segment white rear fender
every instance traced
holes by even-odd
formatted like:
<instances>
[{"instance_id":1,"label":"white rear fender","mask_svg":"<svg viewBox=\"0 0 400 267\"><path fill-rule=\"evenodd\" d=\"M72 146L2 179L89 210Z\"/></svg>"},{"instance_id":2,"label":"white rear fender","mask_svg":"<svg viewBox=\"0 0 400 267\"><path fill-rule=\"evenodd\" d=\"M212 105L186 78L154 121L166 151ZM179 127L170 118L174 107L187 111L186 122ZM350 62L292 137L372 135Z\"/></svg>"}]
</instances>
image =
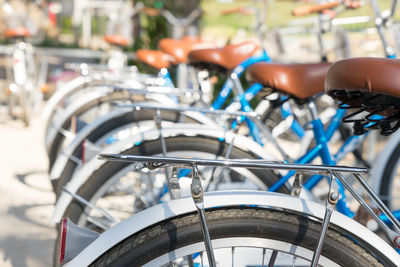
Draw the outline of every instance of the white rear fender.
<instances>
[{"instance_id":1,"label":"white rear fender","mask_svg":"<svg viewBox=\"0 0 400 267\"><path fill-rule=\"evenodd\" d=\"M235 147L253 154L257 157L267 160L273 160L273 158L258 144L251 139L240 135L235 135L220 128L216 128L195 124L183 123L185 124L177 124L170 128L163 128L163 134L164 138L184 135L185 136L202 136L214 139L227 140L228 144L232 138L235 138ZM158 140L159 138L159 131L156 129L141 132L141 134L132 135L106 148L102 153L109 153L116 154L121 153L126 150L145 141ZM77 171L65 187L70 193L76 193L80 188L96 170L106 163L105 161L94 158L84 164L82 168ZM58 223L62 218L66 209L72 200L72 196L68 193L62 192L56 203L55 210L51 220L54 223Z\"/></svg>"},{"instance_id":2,"label":"white rear fender","mask_svg":"<svg viewBox=\"0 0 400 267\"><path fill-rule=\"evenodd\" d=\"M62 87L55 92L47 102L45 106L41 115L43 120L48 120L48 119L55 108L65 96L67 96L84 87L88 86L92 80L93 79L89 76L80 76L78 77L73 79L67 83Z\"/></svg>"},{"instance_id":3,"label":"white rear fender","mask_svg":"<svg viewBox=\"0 0 400 267\"><path fill-rule=\"evenodd\" d=\"M159 222L173 217L196 212L196 208L191 198L184 198L157 205L143 211L135 215L111 228L102 234L94 241L77 255L74 259L67 263L65 266L87 266L112 247L135 233L153 225ZM322 221L325 211L325 207L317 203L298 198L276 193L256 191L222 191L207 193L204 198L205 208L219 208L237 205L256 206L271 210L283 210L290 211L296 214L302 214L307 215ZM331 220L331 224L348 232L358 240L373 245L382 255L396 263L400 263L400 255L379 237L360 224L338 212L334 211Z\"/></svg>"},{"instance_id":4,"label":"white rear fender","mask_svg":"<svg viewBox=\"0 0 400 267\"><path fill-rule=\"evenodd\" d=\"M111 111L105 115L96 119L91 123L85 126L82 130L78 132L74 139L61 151L57 157L52 169L50 171L50 179L53 180L59 178L67 163L69 159L78 146L93 132L100 127L106 122L122 116L128 112L132 112L131 109L127 110L128 109L115 109Z\"/></svg>"},{"instance_id":5,"label":"white rear fender","mask_svg":"<svg viewBox=\"0 0 400 267\"><path fill-rule=\"evenodd\" d=\"M126 100L127 95L123 90L119 91L120 90L115 91L113 88L106 86L99 85L98 87L92 87L97 89L87 93L79 99L73 103L69 105L66 109L56 121L52 124L48 125L48 127L45 138L45 145L48 153L56 137L59 133L60 129L62 129L66 122L70 120L72 116L79 114L86 110L88 107L92 107L99 103L103 103L121 100ZM175 102L166 95L161 95L149 94L145 97L152 101L156 101L157 103L161 103L166 106L172 106L176 104Z\"/></svg>"}]
</instances>

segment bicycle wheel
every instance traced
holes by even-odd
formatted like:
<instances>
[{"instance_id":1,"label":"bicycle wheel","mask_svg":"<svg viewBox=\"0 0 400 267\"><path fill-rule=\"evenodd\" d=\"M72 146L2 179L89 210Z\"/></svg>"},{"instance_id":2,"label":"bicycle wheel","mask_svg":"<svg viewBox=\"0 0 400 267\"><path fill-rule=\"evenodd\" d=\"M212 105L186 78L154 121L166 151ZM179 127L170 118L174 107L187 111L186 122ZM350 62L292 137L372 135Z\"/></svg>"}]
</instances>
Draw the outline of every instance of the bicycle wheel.
<instances>
[{"instance_id":1,"label":"bicycle wheel","mask_svg":"<svg viewBox=\"0 0 400 267\"><path fill-rule=\"evenodd\" d=\"M385 203L392 210L400 210L400 199L399 195L400 185L400 143L398 143L390 156L386 162L383 171L379 193L381 198Z\"/></svg>"},{"instance_id":2,"label":"bicycle wheel","mask_svg":"<svg viewBox=\"0 0 400 267\"><path fill-rule=\"evenodd\" d=\"M105 162L97 171L93 173L76 194L92 203L97 209L90 208L75 200L69 205L62 217L68 217L77 224L94 230L101 231L115 224L106 216L110 215L114 218L121 220L164 200L168 200L168 194L164 191L166 178L163 169L146 173L134 172L134 165L121 162ZM200 168L200 175L206 182L212 174L216 179L208 184L209 190L230 189L266 189L279 179L279 175L275 172L257 169L217 169L213 172L212 168ZM190 137L186 136L165 138L168 156L188 156L214 159L225 155L229 145L224 141L197 136ZM162 150L159 140L145 142L127 150L122 154L141 155L162 155ZM230 158L256 158L253 154L234 147ZM282 187L281 192L288 193L288 188ZM107 214L101 213L106 210Z\"/></svg>"},{"instance_id":3,"label":"bicycle wheel","mask_svg":"<svg viewBox=\"0 0 400 267\"><path fill-rule=\"evenodd\" d=\"M150 123L145 127L156 127L154 123L154 111L148 110L132 111L134 110L124 113L119 116L103 122L100 126L86 136L85 140L91 142L95 147L103 148L107 145L106 142L111 139L118 139L113 137L115 134L117 137L119 130L126 130L130 128L132 129L143 130L144 128L141 123L146 122ZM71 178L78 165L77 161L72 159L82 159L82 150L83 140L74 150L64 168L59 178L52 181L53 188L57 198L60 194L62 188ZM161 121L172 122L189 122L194 123L194 120L186 116L182 118L179 113L166 111L160 112ZM57 160L50 158L50 162L54 162ZM87 157L86 160L90 160Z\"/></svg>"},{"instance_id":4,"label":"bicycle wheel","mask_svg":"<svg viewBox=\"0 0 400 267\"><path fill-rule=\"evenodd\" d=\"M208 227L213 244L214 253L218 266L309 266L319 237L321 225L310 218L285 211L275 211L251 207L232 207L206 210L206 218ZM91 266L209 266L205 252L202 232L197 214L189 214L172 218L147 228L125 239L98 258ZM370 246L361 243L340 229L329 228L319 262L319 266L394 266L383 259L378 259L374 256L377 251L371 251ZM195 264L189 265L187 259L191 257Z\"/></svg>"},{"instance_id":5,"label":"bicycle wheel","mask_svg":"<svg viewBox=\"0 0 400 267\"><path fill-rule=\"evenodd\" d=\"M78 190L78 195L89 201L93 204L98 204L105 203L108 197L110 201L115 196L127 195L132 196L133 183L140 183L136 186L141 190L134 193L151 194L153 198L150 202L147 195L147 199L135 200L140 202L140 206L139 211L160 202L159 195L154 193L164 189L165 173L163 169L146 173L138 172L133 171L135 167L134 164L119 162L106 162L89 177L84 185ZM206 158L212 159L224 157L230 145L224 141L198 136L189 137L187 136L173 136L175 137L164 138L169 156L186 156ZM221 173L223 177L220 185L208 185L210 189L232 189L228 184L236 182L237 189L260 189L265 190L279 179L279 175L275 172L256 169L249 170L232 168L223 172L217 169L214 173L214 177ZM146 141L139 145L126 150L121 154L142 155L162 155L162 148L159 140ZM81 226L88 226L87 220L90 216L90 209L77 202L72 202L66 211L65 215ZM256 158L253 154L234 147L231 154L230 158ZM200 171L203 175L204 180L208 180L212 172L213 168L200 168ZM130 207L134 207L132 200L122 204ZM108 211L110 207L115 208L110 202L108 208L104 206L102 208ZM290 193L287 188L283 186L282 193ZM127 212L126 217L127 217L138 211L131 210L131 212Z\"/></svg>"},{"instance_id":6,"label":"bicycle wheel","mask_svg":"<svg viewBox=\"0 0 400 267\"><path fill-rule=\"evenodd\" d=\"M73 135L85 126L90 123L95 119L107 113L114 108L113 103L115 101L124 101L128 102L132 101L141 102L144 100L143 96L130 95L126 92L107 92L105 89L105 92L94 92L94 94L89 95L77 102L67 110L64 113L64 117L50 126L54 128L48 135L45 140L48 151L49 159L49 169L51 169L58 154L66 138L65 132L69 132Z\"/></svg>"}]
</instances>

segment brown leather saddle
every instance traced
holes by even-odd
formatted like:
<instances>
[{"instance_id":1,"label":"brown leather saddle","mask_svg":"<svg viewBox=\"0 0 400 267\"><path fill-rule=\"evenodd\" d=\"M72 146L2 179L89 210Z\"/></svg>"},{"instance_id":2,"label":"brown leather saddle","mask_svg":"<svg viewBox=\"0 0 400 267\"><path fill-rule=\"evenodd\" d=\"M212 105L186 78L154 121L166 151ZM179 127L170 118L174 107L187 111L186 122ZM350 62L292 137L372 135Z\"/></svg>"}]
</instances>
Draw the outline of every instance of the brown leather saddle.
<instances>
[{"instance_id":1,"label":"brown leather saddle","mask_svg":"<svg viewBox=\"0 0 400 267\"><path fill-rule=\"evenodd\" d=\"M104 36L104 40L111 45L119 46L124 47L129 45L129 42L127 38L121 35L115 34L113 35L108 35Z\"/></svg>"},{"instance_id":2,"label":"brown leather saddle","mask_svg":"<svg viewBox=\"0 0 400 267\"><path fill-rule=\"evenodd\" d=\"M165 38L160 40L159 45L159 49L164 52L174 57L176 61L176 64L181 63L187 63L187 58L189 53L194 50L215 47L215 45L211 43L203 42L200 38L196 37L190 37L188 36L181 39L177 39Z\"/></svg>"},{"instance_id":3,"label":"brown leather saddle","mask_svg":"<svg viewBox=\"0 0 400 267\"><path fill-rule=\"evenodd\" d=\"M5 37L8 38L26 38L31 36L29 30L23 27L18 27L20 28L11 28L6 30L5 33Z\"/></svg>"},{"instance_id":4,"label":"brown leather saddle","mask_svg":"<svg viewBox=\"0 0 400 267\"><path fill-rule=\"evenodd\" d=\"M246 59L250 57L255 53L258 48L258 46L252 42L244 42L244 43L232 45L232 44L227 45L221 48L203 49L195 50L189 53L188 57L188 61L190 64L200 68L202 68L210 70L221 71L225 72L233 69L242 62Z\"/></svg>"},{"instance_id":5,"label":"brown leather saddle","mask_svg":"<svg viewBox=\"0 0 400 267\"><path fill-rule=\"evenodd\" d=\"M247 79L251 82L259 83L266 87L279 91L300 100L304 100L324 91L324 80L327 72L331 64L329 63L301 64L274 64L262 62L250 66L247 70Z\"/></svg>"},{"instance_id":6,"label":"brown leather saddle","mask_svg":"<svg viewBox=\"0 0 400 267\"><path fill-rule=\"evenodd\" d=\"M357 110L350 114L343 119L344 122L354 122L354 134L361 134L365 132L366 128L371 129L380 129L381 135L389 135L395 131L400 127L400 60L395 59L377 58L352 58L339 61L332 65L327 74L325 82L325 91L332 97L341 101L340 108L353 109ZM359 117L360 112L367 112L367 115Z\"/></svg>"},{"instance_id":7,"label":"brown leather saddle","mask_svg":"<svg viewBox=\"0 0 400 267\"><path fill-rule=\"evenodd\" d=\"M141 61L159 70L163 68L169 68L174 61L174 58L173 58L168 54L158 50L157 50L140 49L136 51L136 57Z\"/></svg>"}]
</instances>

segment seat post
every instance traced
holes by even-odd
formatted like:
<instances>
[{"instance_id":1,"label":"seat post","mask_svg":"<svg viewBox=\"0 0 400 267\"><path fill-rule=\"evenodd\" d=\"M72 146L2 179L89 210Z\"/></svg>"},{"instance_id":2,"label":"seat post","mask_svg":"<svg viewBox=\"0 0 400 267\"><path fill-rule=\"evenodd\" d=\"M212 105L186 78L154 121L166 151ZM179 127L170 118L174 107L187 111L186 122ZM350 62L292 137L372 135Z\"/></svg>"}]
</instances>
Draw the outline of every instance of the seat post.
<instances>
[{"instance_id":1,"label":"seat post","mask_svg":"<svg viewBox=\"0 0 400 267\"><path fill-rule=\"evenodd\" d=\"M322 122L319 117L317 108L315 104L314 100L310 100L310 101L307 105L311 119L310 125L311 124L314 135L315 140L318 146L322 147L321 148L319 152L321 158L324 164L334 165L335 163L333 159L329 150L328 144L328 140Z\"/></svg>"},{"instance_id":2,"label":"seat post","mask_svg":"<svg viewBox=\"0 0 400 267\"><path fill-rule=\"evenodd\" d=\"M180 88L188 88L188 69L187 64L183 63L179 63L177 66L177 87Z\"/></svg>"},{"instance_id":3,"label":"seat post","mask_svg":"<svg viewBox=\"0 0 400 267\"><path fill-rule=\"evenodd\" d=\"M240 80L238 76L235 72L231 72L229 76L229 80L230 78L233 84L233 89L235 92L236 96L242 95L244 94L244 90L240 82Z\"/></svg>"},{"instance_id":4,"label":"seat post","mask_svg":"<svg viewBox=\"0 0 400 267\"><path fill-rule=\"evenodd\" d=\"M307 105L309 111L310 117L311 115L311 120L314 121L320 118L319 117L319 116L317 108L314 100L310 100L312 101L309 101Z\"/></svg>"}]
</instances>

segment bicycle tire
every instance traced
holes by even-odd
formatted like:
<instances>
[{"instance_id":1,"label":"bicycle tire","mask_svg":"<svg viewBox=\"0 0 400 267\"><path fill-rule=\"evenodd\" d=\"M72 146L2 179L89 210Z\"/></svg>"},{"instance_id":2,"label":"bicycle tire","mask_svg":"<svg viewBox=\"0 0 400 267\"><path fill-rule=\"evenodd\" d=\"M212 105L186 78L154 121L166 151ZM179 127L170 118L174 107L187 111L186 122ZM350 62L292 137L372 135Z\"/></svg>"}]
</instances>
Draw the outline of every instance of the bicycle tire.
<instances>
[{"instance_id":1,"label":"bicycle tire","mask_svg":"<svg viewBox=\"0 0 400 267\"><path fill-rule=\"evenodd\" d=\"M233 238L241 238L242 246L246 245L245 239L268 240L257 248L264 248L268 242L275 245L266 249L279 250L278 254L283 252L283 245L279 246L280 242L291 245L291 250L301 255L299 247L313 251L317 243L321 225L308 217L283 211L275 211L251 207L229 207L231 208L210 209L205 211L208 228L214 244L224 240L234 247L238 248ZM167 262L174 259L174 254L178 255L183 251L189 251L191 256L199 251L192 247L203 242L203 237L197 213L192 213L162 221L139 232L127 238L116 245L97 259L89 266L142 266L146 264L150 266L155 266L154 260L160 260L163 255L167 255ZM341 266L393 266L393 263L385 262L382 258L378 259L373 255L376 251L370 252L371 248L364 247L341 229L329 227L322 251L320 262L327 259ZM228 262L223 261L225 265L230 266ZM219 247L214 245L214 252ZM265 267L270 260L266 259ZM158 261L157 266L162 265ZM297 257L304 256L295 254ZM324 266L333 266L329 264Z\"/></svg>"}]
</instances>

